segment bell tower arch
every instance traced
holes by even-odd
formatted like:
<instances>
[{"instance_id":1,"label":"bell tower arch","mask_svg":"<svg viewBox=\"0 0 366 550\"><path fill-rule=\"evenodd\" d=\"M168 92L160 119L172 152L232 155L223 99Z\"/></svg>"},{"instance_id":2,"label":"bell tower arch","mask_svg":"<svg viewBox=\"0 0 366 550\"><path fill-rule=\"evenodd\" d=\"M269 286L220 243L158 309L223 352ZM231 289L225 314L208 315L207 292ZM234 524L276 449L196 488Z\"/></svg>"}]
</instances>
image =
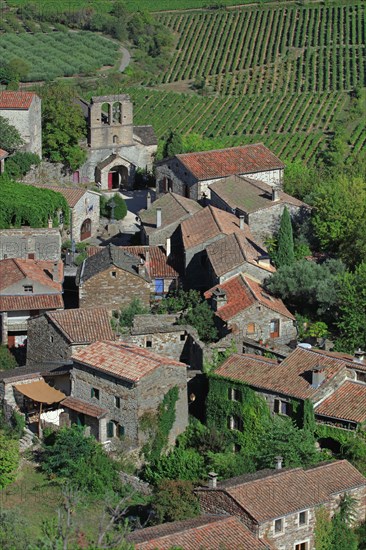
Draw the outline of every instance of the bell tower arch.
<instances>
[{"instance_id":1,"label":"bell tower arch","mask_svg":"<svg viewBox=\"0 0 366 550\"><path fill-rule=\"evenodd\" d=\"M90 148L103 148L124 146L133 144L133 107L132 102L129 96L125 94L92 97L89 107L88 126L88 144Z\"/></svg>"}]
</instances>

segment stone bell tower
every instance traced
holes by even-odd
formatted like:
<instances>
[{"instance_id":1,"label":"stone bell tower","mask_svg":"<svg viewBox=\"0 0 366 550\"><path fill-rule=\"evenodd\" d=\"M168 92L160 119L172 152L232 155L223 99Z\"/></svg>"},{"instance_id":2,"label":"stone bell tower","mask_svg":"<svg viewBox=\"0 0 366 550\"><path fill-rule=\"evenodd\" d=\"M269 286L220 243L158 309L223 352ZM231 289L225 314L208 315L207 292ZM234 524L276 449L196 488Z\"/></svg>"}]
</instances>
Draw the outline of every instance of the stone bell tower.
<instances>
[{"instance_id":1,"label":"stone bell tower","mask_svg":"<svg viewBox=\"0 0 366 550\"><path fill-rule=\"evenodd\" d=\"M133 107L132 102L129 96L125 94L92 97L89 107L88 128L88 144L90 148L115 148L133 144Z\"/></svg>"}]
</instances>

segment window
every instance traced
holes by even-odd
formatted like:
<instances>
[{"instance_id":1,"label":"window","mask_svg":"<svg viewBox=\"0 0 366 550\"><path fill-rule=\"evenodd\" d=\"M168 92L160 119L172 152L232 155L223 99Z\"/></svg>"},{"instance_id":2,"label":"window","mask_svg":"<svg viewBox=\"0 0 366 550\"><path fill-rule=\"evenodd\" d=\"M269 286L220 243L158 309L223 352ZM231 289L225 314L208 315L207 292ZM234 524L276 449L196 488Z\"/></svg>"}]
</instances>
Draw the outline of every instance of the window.
<instances>
[{"instance_id":1,"label":"window","mask_svg":"<svg viewBox=\"0 0 366 550\"><path fill-rule=\"evenodd\" d=\"M115 396L114 401L115 407L119 409L120 409L120 398L119 396Z\"/></svg>"},{"instance_id":2,"label":"window","mask_svg":"<svg viewBox=\"0 0 366 550\"><path fill-rule=\"evenodd\" d=\"M291 416L292 412L291 404L290 402L279 399L275 399L274 402L274 413L289 416Z\"/></svg>"},{"instance_id":3,"label":"window","mask_svg":"<svg viewBox=\"0 0 366 550\"><path fill-rule=\"evenodd\" d=\"M230 388L229 391L229 399L232 401L241 401L242 395L242 393L240 389L234 388Z\"/></svg>"},{"instance_id":4,"label":"window","mask_svg":"<svg viewBox=\"0 0 366 550\"><path fill-rule=\"evenodd\" d=\"M100 393L99 389L93 388L92 386L91 391L91 397L97 399L98 401L100 397Z\"/></svg>"},{"instance_id":5,"label":"window","mask_svg":"<svg viewBox=\"0 0 366 550\"><path fill-rule=\"evenodd\" d=\"M277 518L274 522L274 532L275 534L279 534L283 532L284 530L284 522L282 518L278 519Z\"/></svg>"},{"instance_id":6,"label":"window","mask_svg":"<svg viewBox=\"0 0 366 550\"><path fill-rule=\"evenodd\" d=\"M296 550L308 550L309 548L309 543L306 541L300 543L296 543L294 547L295 549Z\"/></svg>"},{"instance_id":7,"label":"window","mask_svg":"<svg viewBox=\"0 0 366 550\"><path fill-rule=\"evenodd\" d=\"M234 430L242 431L243 429L243 420L239 417L234 415L234 416L229 417L228 425L229 429Z\"/></svg>"},{"instance_id":8,"label":"window","mask_svg":"<svg viewBox=\"0 0 366 550\"><path fill-rule=\"evenodd\" d=\"M270 321L270 336L271 338L275 338L279 337L279 332L280 326L279 319L275 319Z\"/></svg>"},{"instance_id":9,"label":"window","mask_svg":"<svg viewBox=\"0 0 366 550\"><path fill-rule=\"evenodd\" d=\"M113 421L109 421L107 424L107 437L111 438L114 437L115 429L115 425Z\"/></svg>"},{"instance_id":10,"label":"window","mask_svg":"<svg viewBox=\"0 0 366 550\"><path fill-rule=\"evenodd\" d=\"M186 335L185 334L181 334L180 337L180 341L185 341L186 337Z\"/></svg>"},{"instance_id":11,"label":"window","mask_svg":"<svg viewBox=\"0 0 366 550\"><path fill-rule=\"evenodd\" d=\"M35 254L33 253L29 253L28 255L28 259L35 259Z\"/></svg>"},{"instance_id":12,"label":"window","mask_svg":"<svg viewBox=\"0 0 366 550\"><path fill-rule=\"evenodd\" d=\"M303 526L308 524L308 513L307 511L303 511L299 513L298 518L298 522L299 526Z\"/></svg>"},{"instance_id":13,"label":"window","mask_svg":"<svg viewBox=\"0 0 366 550\"><path fill-rule=\"evenodd\" d=\"M150 340L146 340L146 346L147 348L151 348L152 346L152 341Z\"/></svg>"},{"instance_id":14,"label":"window","mask_svg":"<svg viewBox=\"0 0 366 550\"><path fill-rule=\"evenodd\" d=\"M114 278L118 277L117 276L117 272L116 271L112 271L111 273L111 277Z\"/></svg>"},{"instance_id":15,"label":"window","mask_svg":"<svg viewBox=\"0 0 366 550\"><path fill-rule=\"evenodd\" d=\"M155 279L155 293L160 295L164 293L164 279Z\"/></svg>"},{"instance_id":16,"label":"window","mask_svg":"<svg viewBox=\"0 0 366 550\"><path fill-rule=\"evenodd\" d=\"M248 323L247 328L247 334L251 334L251 335L255 333L255 323Z\"/></svg>"},{"instance_id":17,"label":"window","mask_svg":"<svg viewBox=\"0 0 366 550\"><path fill-rule=\"evenodd\" d=\"M54 342L54 338L51 334L49 338L50 343L53 343Z\"/></svg>"},{"instance_id":18,"label":"window","mask_svg":"<svg viewBox=\"0 0 366 550\"><path fill-rule=\"evenodd\" d=\"M24 292L33 293L33 285L25 285L23 286Z\"/></svg>"},{"instance_id":19,"label":"window","mask_svg":"<svg viewBox=\"0 0 366 550\"><path fill-rule=\"evenodd\" d=\"M118 424L117 427L117 433L118 437L123 438L125 434L125 430L124 426Z\"/></svg>"}]
</instances>

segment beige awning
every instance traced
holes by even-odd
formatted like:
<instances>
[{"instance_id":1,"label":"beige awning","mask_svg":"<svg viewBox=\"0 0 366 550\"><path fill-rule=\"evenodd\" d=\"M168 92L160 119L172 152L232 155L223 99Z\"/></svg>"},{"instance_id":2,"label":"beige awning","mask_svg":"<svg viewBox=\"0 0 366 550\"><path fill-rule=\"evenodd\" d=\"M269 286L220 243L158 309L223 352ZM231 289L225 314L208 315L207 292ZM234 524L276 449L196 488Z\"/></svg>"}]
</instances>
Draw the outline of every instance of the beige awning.
<instances>
[{"instance_id":1,"label":"beige awning","mask_svg":"<svg viewBox=\"0 0 366 550\"><path fill-rule=\"evenodd\" d=\"M41 403L50 404L57 403L61 401L66 397L64 393L48 385L43 379L39 381L33 382L27 384L15 385L14 388L27 397L37 402Z\"/></svg>"}]
</instances>

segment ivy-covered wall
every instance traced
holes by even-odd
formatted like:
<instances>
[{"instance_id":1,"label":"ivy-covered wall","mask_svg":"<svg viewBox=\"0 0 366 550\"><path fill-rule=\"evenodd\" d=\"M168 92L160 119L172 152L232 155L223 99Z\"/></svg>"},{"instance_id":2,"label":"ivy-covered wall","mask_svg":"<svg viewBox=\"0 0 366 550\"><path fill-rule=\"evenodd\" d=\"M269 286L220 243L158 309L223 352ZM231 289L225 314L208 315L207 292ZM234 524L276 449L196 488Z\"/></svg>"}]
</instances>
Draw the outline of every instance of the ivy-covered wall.
<instances>
[{"instance_id":1,"label":"ivy-covered wall","mask_svg":"<svg viewBox=\"0 0 366 550\"><path fill-rule=\"evenodd\" d=\"M247 452L255 451L259 435L264 432L270 418L270 412L265 399L245 384L224 379L213 374L209 376L209 390L207 398L207 425L215 428L226 436L231 442ZM243 425L238 429L230 429L230 417L241 420ZM236 391L235 400L232 397L232 390Z\"/></svg>"}]
</instances>

